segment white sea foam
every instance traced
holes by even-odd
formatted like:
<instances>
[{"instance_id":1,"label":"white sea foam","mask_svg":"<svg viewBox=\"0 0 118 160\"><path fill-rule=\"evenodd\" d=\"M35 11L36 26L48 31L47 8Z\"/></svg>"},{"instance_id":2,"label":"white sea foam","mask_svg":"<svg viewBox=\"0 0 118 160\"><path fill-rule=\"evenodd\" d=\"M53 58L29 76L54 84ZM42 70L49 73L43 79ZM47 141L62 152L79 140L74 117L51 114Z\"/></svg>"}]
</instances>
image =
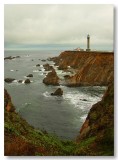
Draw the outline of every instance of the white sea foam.
<instances>
[{"instance_id":1,"label":"white sea foam","mask_svg":"<svg viewBox=\"0 0 118 160\"><path fill-rule=\"evenodd\" d=\"M40 70L43 72L46 70L43 68Z\"/></svg>"},{"instance_id":2,"label":"white sea foam","mask_svg":"<svg viewBox=\"0 0 118 160\"><path fill-rule=\"evenodd\" d=\"M43 75L43 73L39 73L39 75Z\"/></svg>"},{"instance_id":3,"label":"white sea foam","mask_svg":"<svg viewBox=\"0 0 118 160\"><path fill-rule=\"evenodd\" d=\"M33 72L39 72L39 70L33 70Z\"/></svg>"},{"instance_id":4,"label":"white sea foam","mask_svg":"<svg viewBox=\"0 0 118 160\"><path fill-rule=\"evenodd\" d=\"M22 84L24 84L25 80L24 81L23 79Z\"/></svg>"},{"instance_id":5,"label":"white sea foam","mask_svg":"<svg viewBox=\"0 0 118 160\"><path fill-rule=\"evenodd\" d=\"M30 55L24 55L24 57L30 57Z\"/></svg>"},{"instance_id":6,"label":"white sea foam","mask_svg":"<svg viewBox=\"0 0 118 160\"><path fill-rule=\"evenodd\" d=\"M46 91L46 92L43 93L43 96L47 97L51 97L50 93Z\"/></svg>"},{"instance_id":7,"label":"white sea foam","mask_svg":"<svg viewBox=\"0 0 118 160\"><path fill-rule=\"evenodd\" d=\"M13 83L18 83L18 81L16 80L14 80Z\"/></svg>"},{"instance_id":8,"label":"white sea foam","mask_svg":"<svg viewBox=\"0 0 118 160\"><path fill-rule=\"evenodd\" d=\"M91 106L100 100L101 100L101 97L93 96L95 97L90 97L90 95L88 95L85 93L84 93L77 91L71 91L73 92L68 92L63 95L63 98L70 103L73 104L74 107L80 109L84 111L89 110Z\"/></svg>"},{"instance_id":9,"label":"white sea foam","mask_svg":"<svg viewBox=\"0 0 118 160\"><path fill-rule=\"evenodd\" d=\"M81 122L84 122L87 116L87 114L84 115L80 117Z\"/></svg>"},{"instance_id":10,"label":"white sea foam","mask_svg":"<svg viewBox=\"0 0 118 160\"><path fill-rule=\"evenodd\" d=\"M41 68L43 68L43 65L40 65Z\"/></svg>"},{"instance_id":11,"label":"white sea foam","mask_svg":"<svg viewBox=\"0 0 118 160\"><path fill-rule=\"evenodd\" d=\"M30 105L32 103L27 103L26 101L25 105Z\"/></svg>"}]
</instances>

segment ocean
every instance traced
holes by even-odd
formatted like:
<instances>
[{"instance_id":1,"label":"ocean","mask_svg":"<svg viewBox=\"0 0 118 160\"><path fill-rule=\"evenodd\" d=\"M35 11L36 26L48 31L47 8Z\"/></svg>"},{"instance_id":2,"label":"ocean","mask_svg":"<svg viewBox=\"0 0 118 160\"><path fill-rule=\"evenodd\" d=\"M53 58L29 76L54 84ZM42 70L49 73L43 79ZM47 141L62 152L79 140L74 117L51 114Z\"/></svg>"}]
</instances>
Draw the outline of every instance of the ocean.
<instances>
[{"instance_id":1,"label":"ocean","mask_svg":"<svg viewBox=\"0 0 118 160\"><path fill-rule=\"evenodd\" d=\"M5 57L10 56L20 56L20 58L16 58L11 60L5 60L4 65L5 71L5 78L15 78L16 80L11 83L5 83L5 87L11 96L12 97L12 101L15 106L17 112L31 125L37 129L40 129L49 133L56 135L62 139L74 140L79 133L79 131L92 105L101 100L106 88L105 86L101 87L102 86L86 87L68 87L61 85L61 87L64 93L62 97L53 96L49 95L56 90L59 86L48 86L42 83L43 80L47 72L43 69L43 64L48 63L54 67L54 62L46 60L48 59L46 58L58 56L61 51L55 50L15 50L7 51L5 53ZM33 74L33 78L30 78L31 82L30 84L18 83L18 80L25 80L28 74ZM63 77L65 73L55 68L57 73L59 77ZM37 64L40 64L40 67L36 67ZM43 58L47 61L42 61Z\"/></svg>"}]
</instances>

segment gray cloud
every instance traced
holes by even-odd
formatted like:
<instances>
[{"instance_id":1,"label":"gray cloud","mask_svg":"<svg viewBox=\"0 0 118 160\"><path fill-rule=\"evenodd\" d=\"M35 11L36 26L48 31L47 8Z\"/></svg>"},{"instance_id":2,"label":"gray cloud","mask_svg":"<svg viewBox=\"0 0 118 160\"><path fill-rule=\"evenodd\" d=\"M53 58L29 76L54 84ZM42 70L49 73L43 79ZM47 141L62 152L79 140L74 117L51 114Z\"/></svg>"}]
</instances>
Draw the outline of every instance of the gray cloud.
<instances>
[{"instance_id":1,"label":"gray cloud","mask_svg":"<svg viewBox=\"0 0 118 160\"><path fill-rule=\"evenodd\" d=\"M88 32L91 36L91 43L97 45L97 44L108 45L113 45L113 6L111 5L64 5L66 4L60 5L27 5L23 5L5 5L5 13L4 17L5 29L5 44L25 44L23 45L30 44L81 44L79 45L86 43L86 36Z\"/></svg>"}]
</instances>

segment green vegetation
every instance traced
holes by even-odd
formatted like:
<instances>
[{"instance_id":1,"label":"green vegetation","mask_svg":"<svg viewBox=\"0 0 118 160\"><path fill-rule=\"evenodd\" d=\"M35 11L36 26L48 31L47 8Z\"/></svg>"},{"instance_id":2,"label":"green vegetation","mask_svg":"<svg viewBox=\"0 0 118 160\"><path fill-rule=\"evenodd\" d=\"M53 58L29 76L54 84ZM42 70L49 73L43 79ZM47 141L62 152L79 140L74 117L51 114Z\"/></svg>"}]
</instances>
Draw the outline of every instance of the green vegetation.
<instances>
[{"instance_id":1,"label":"green vegetation","mask_svg":"<svg viewBox=\"0 0 118 160\"><path fill-rule=\"evenodd\" d=\"M32 127L16 113L14 112L5 112L5 126L4 124L5 130L5 155L9 155L10 154L14 151L15 152L16 148L19 147L18 142L16 144L15 138L16 140L19 136L20 140L18 141L23 141L26 143L28 143L31 148L35 147L35 151L31 154L33 155L70 155L74 155L74 151L77 145L77 144L71 141L61 141L58 137L50 135L47 133L43 133L43 131L37 130ZM29 155L30 154L29 151L25 154L27 155ZM19 153L13 153L16 155L19 155ZM7 149L8 147L9 145L9 150ZM22 147L20 150L21 150L20 152L22 151ZM10 149L10 145L11 143L11 147ZM9 142L8 140L9 137ZM14 137L14 142L13 140ZM24 153L22 153L23 154L24 156ZM14 145L14 149L13 147Z\"/></svg>"},{"instance_id":2,"label":"green vegetation","mask_svg":"<svg viewBox=\"0 0 118 160\"><path fill-rule=\"evenodd\" d=\"M8 111L7 108L8 104L12 105L11 101L10 97L6 91L5 100L5 125L4 123L5 131L5 155L11 156L24 155L47 156L64 156L68 155L75 156L77 155L82 156L113 156L114 154L114 108L113 101L114 97L113 84L108 87L108 89L103 98L102 101L92 106L85 122L76 141L76 142L64 140L61 140L57 137L49 134L45 131L37 130L30 126L25 120L20 117L20 115L15 112L11 110ZM85 134L83 136L83 133L87 133ZM86 128L88 127L89 129Z\"/></svg>"}]
</instances>

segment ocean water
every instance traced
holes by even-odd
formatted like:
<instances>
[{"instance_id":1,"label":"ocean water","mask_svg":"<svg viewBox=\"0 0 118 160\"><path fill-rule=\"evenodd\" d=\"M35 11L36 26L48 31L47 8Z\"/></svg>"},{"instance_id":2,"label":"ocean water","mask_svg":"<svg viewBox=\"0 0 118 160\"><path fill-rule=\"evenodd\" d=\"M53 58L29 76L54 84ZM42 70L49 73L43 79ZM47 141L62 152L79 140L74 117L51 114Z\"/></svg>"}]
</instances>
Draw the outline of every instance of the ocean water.
<instances>
[{"instance_id":1,"label":"ocean water","mask_svg":"<svg viewBox=\"0 0 118 160\"><path fill-rule=\"evenodd\" d=\"M87 115L92 105L101 100L102 96L106 89L106 87L94 86L96 87L71 87L71 88L64 86L60 86L63 90L64 93L62 97L51 96L50 93L54 92L58 87L56 86L47 86L41 82L47 73L43 68L43 64L48 63L54 67L54 62L46 60L45 62L41 61L42 59L46 59L50 57L58 56L60 53L60 51L53 50L47 51L32 51L28 50L20 51L12 51L5 51L5 56L15 56L19 55L21 57L11 60L5 60L4 64L5 66L5 78L13 78L17 79L11 84L5 83L5 87L11 95L13 103L16 107L16 111L30 124L36 128L38 128L42 130L46 130L48 133L55 134L63 139L75 139L78 134L81 127L86 118ZM18 83L17 80L25 80L28 74L33 74L33 78L30 78L31 82L30 84ZM59 70L55 67L58 76L62 78L65 73ZM40 67L36 67L36 64L40 64Z\"/></svg>"}]
</instances>

